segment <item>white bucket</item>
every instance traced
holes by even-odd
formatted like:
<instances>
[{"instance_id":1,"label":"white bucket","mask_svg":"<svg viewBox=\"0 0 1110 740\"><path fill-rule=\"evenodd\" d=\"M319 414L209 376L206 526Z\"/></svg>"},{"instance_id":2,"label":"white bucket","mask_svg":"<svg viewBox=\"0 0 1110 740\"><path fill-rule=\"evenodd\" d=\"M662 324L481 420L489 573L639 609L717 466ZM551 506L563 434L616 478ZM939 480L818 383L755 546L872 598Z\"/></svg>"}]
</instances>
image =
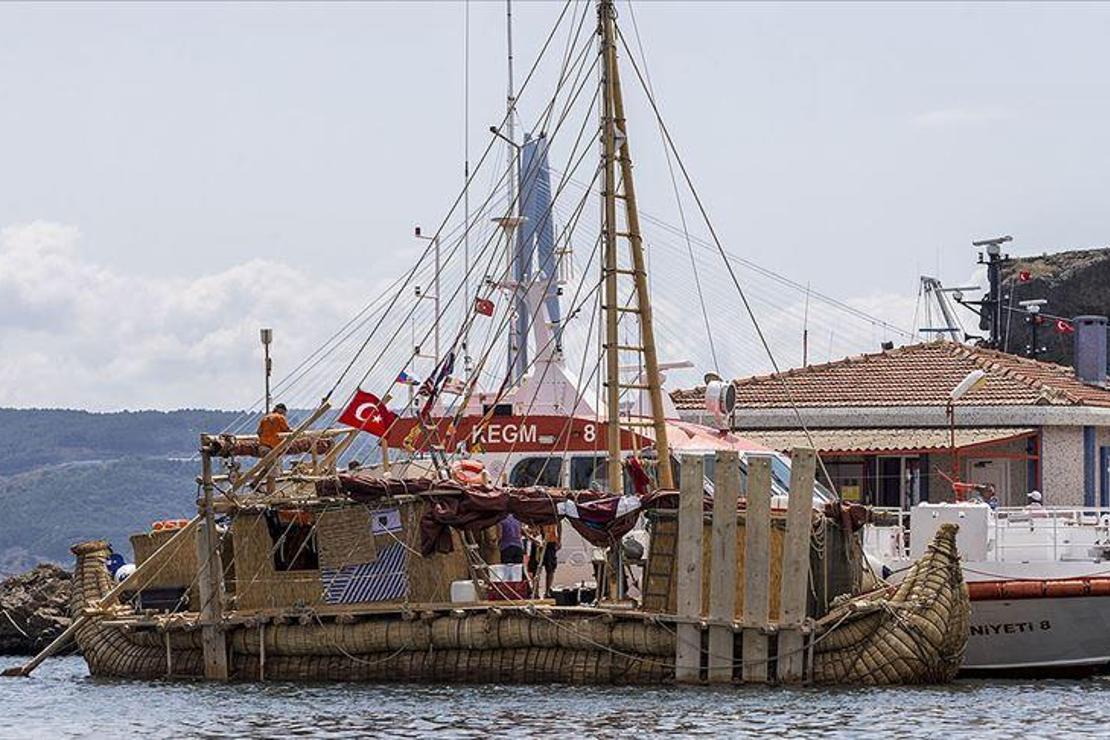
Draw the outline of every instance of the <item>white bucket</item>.
<instances>
[{"instance_id":1,"label":"white bucket","mask_svg":"<svg viewBox=\"0 0 1110 740\"><path fill-rule=\"evenodd\" d=\"M451 588L451 599L452 603L465 603L477 601L477 596L473 581L469 580L452 581Z\"/></svg>"}]
</instances>

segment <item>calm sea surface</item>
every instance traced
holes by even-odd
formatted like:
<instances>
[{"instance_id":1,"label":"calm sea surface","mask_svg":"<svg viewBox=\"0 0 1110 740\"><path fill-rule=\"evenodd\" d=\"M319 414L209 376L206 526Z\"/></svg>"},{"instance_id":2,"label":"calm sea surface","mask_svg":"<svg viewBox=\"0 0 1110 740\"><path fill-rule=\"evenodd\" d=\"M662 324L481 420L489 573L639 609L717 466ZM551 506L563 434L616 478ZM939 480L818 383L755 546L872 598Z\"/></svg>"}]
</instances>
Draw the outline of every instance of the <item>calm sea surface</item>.
<instances>
[{"instance_id":1,"label":"calm sea surface","mask_svg":"<svg viewBox=\"0 0 1110 740\"><path fill-rule=\"evenodd\" d=\"M148 682L90 679L80 657L47 660L30 679L0 679L0 737L218 737L290 737L443 736L455 737L582 736L591 737L686 736L859 736L1011 738L1015 737L1110 736L1110 677L1071 681L962 681L944 688L852 689L757 689L525 687L327 684L208 684L201 682ZM0 669L18 660L0 657Z\"/></svg>"}]
</instances>

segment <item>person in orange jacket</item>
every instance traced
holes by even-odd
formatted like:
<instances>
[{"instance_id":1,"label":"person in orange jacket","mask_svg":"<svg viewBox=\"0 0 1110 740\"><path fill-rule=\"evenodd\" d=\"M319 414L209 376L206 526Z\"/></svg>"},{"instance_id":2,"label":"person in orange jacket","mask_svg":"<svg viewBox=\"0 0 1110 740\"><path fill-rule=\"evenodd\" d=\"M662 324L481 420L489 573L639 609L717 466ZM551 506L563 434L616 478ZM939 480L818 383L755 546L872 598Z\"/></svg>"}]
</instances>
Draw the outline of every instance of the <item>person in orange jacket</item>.
<instances>
[{"instance_id":1,"label":"person in orange jacket","mask_svg":"<svg viewBox=\"0 0 1110 740\"><path fill-rule=\"evenodd\" d=\"M272 412L262 417L259 423L257 433L262 455L266 454L280 443L282 433L289 433L291 429L286 418L287 407L282 403L278 403L274 407Z\"/></svg>"}]
</instances>

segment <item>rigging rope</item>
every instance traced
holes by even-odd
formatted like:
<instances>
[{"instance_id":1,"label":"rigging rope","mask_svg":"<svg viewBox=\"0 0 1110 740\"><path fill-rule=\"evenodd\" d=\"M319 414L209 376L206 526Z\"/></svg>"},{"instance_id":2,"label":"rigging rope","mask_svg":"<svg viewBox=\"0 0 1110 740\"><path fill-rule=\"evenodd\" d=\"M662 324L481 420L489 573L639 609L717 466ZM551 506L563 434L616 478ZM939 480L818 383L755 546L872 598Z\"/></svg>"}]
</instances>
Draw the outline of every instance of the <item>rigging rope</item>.
<instances>
[{"instance_id":1,"label":"rigging rope","mask_svg":"<svg viewBox=\"0 0 1110 740\"><path fill-rule=\"evenodd\" d=\"M667 128L655 100L648 87L619 26L614 23L618 39L628 55L630 63L654 113L668 145L674 154L677 163L701 215L726 266L727 270L775 372L782 384L789 403L811 447L817 449L806 423L793 397L787 378L782 373L744 291L740 285L739 281L691 178ZM816 455L817 459L833 493L837 495L833 482L820 455Z\"/></svg>"},{"instance_id":2,"label":"rigging rope","mask_svg":"<svg viewBox=\"0 0 1110 740\"><path fill-rule=\"evenodd\" d=\"M693 245L670 151L660 131L661 143L665 156L673 193L678 211L699 301L706 338L709 346L715 372L719 375L721 371L713 334L704 297L699 273L694 256ZM628 0L628 7L638 48L643 62L646 80L649 88L654 92L646 56L637 24L632 0Z\"/></svg>"}]
</instances>

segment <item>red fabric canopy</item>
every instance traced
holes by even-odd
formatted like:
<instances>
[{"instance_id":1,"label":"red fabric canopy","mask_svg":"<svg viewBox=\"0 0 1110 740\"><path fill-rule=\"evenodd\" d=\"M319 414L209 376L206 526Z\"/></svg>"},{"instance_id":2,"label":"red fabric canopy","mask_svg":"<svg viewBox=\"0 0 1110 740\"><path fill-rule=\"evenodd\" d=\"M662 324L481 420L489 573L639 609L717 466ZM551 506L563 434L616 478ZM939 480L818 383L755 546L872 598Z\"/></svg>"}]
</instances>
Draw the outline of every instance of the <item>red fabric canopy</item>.
<instances>
[{"instance_id":1,"label":"red fabric canopy","mask_svg":"<svg viewBox=\"0 0 1110 740\"><path fill-rule=\"evenodd\" d=\"M438 481L430 479L380 479L362 471L338 474L337 478L317 483L320 495L346 495L354 500L367 503L389 496L418 493L431 493L421 520L421 550L426 556L436 552L446 553L452 550L451 528L476 531L492 527L511 514L525 524L539 525L555 523L562 515L559 505L572 500L578 515L565 517L586 540L600 548L616 543L633 528L641 510L658 507L669 499L672 507L677 503L676 492L656 491L636 497L639 506L618 514L621 497L598 491L571 491L541 487L517 488L465 487L453 481Z\"/></svg>"}]
</instances>

